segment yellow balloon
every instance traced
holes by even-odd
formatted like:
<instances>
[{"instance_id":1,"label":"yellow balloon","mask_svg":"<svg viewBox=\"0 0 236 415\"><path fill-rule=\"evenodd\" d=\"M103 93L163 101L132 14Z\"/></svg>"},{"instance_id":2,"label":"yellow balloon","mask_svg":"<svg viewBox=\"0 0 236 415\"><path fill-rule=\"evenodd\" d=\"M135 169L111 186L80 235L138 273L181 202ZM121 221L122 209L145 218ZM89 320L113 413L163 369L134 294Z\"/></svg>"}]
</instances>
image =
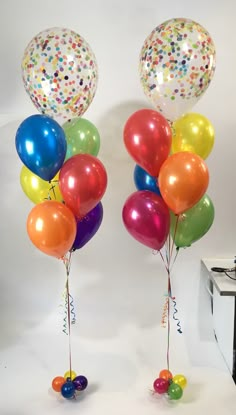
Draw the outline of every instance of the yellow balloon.
<instances>
[{"instance_id":1,"label":"yellow balloon","mask_svg":"<svg viewBox=\"0 0 236 415\"><path fill-rule=\"evenodd\" d=\"M180 374L178 374L174 376L172 380L173 380L173 382L177 384L183 389L185 388L187 384L187 380L184 375Z\"/></svg>"},{"instance_id":2,"label":"yellow balloon","mask_svg":"<svg viewBox=\"0 0 236 415\"><path fill-rule=\"evenodd\" d=\"M42 179L33 173L24 165L21 170L20 176L20 180L21 186L23 190L26 195L33 203L37 204L42 202L46 200L54 200L62 202L63 200L59 187L58 183L59 177L59 173L49 182Z\"/></svg>"},{"instance_id":3,"label":"yellow balloon","mask_svg":"<svg viewBox=\"0 0 236 415\"><path fill-rule=\"evenodd\" d=\"M66 373L65 371L64 377L67 381L67 378L71 378L71 380L74 380L77 375L76 372L72 371L71 370L71 373L69 369Z\"/></svg>"},{"instance_id":4,"label":"yellow balloon","mask_svg":"<svg viewBox=\"0 0 236 415\"><path fill-rule=\"evenodd\" d=\"M211 123L206 117L200 114L194 113L189 113L184 115L180 118L175 121L172 126L173 131L172 144L172 154L184 151L188 151L196 154L200 156L201 158L206 159L210 153L213 147L214 143L214 137L215 137L213 125Z\"/></svg>"}]
</instances>

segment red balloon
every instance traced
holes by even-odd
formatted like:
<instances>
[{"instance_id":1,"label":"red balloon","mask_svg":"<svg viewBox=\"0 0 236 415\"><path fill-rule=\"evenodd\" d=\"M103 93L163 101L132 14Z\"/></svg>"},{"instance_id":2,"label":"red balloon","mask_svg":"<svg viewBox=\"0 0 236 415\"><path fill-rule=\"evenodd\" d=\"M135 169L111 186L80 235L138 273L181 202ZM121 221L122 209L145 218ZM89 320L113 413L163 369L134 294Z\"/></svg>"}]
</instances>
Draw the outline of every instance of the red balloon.
<instances>
[{"instance_id":1,"label":"red balloon","mask_svg":"<svg viewBox=\"0 0 236 415\"><path fill-rule=\"evenodd\" d=\"M171 128L167 120L159 112L149 109L142 109L132 114L125 124L124 131L124 142L128 152L135 161L140 166L152 176L158 177L161 166L168 156L170 152L172 140L172 133Z\"/></svg>"},{"instance_id":2,"label":"red balloon","mask_svg":"<svg viewBox=\"0 0 236 415\"><path fill-rule=\"evenodd\" d=\"M78 154L68 159L61 168L59 176L59 186L65 203L73 212L77 217L81 218L83 217L96 206L103 196L105 192L107 184L107 174L105 168L99 159L89 154Z\"/></svg>"},{"instance_id":3,"label":"red balloon","mask_svg":"<svg viewBox=\"0 0 236 415\"><path fill-rule=\"evenodd\" d=\"M123 218L124 224L129 233L139 242L155 250L160 250L166 241L169 232L170 224L170 215L169 210L162 198L156 194L147 190L135 192L128 198L123 208Z\"/></svg>"},{"instance_id":4,"label":"red balloon","mask_svg":"<svg viewBox=\"0 0 236 415\"><path fill-rule=\"evenodd\" d=\"M162 378L158 378L154 381L153 385L154 391L160 394L168 393L167 392L169 387L169 383L167 379Z\"/></svg>"}]
</instances>

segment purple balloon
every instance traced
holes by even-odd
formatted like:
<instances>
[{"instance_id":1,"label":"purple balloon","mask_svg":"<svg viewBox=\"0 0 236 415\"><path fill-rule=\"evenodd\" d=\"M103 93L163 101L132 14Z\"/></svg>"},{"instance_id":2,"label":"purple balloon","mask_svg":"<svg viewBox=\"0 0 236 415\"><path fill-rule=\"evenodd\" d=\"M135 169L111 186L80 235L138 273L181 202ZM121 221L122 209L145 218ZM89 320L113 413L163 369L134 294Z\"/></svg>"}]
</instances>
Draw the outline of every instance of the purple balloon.
<instances>
[{"instance_id":1,"label":"purple balloon","mask_svg":"<svg viewBox=\"0 0 236 415\"><path fill-rule=\"evenodd\" d=\"M85 376L81 375L80 375L76 377L75 377L73 381L73 382L75 389L81 391L87 388L88 382L87 378Z\"/></svg>"},{"instance_id":2,"label":"purple balloon","mask_svg":"<svg viewBox=\"0 0 236 415\"><path fill-rule=\"evenodd\" d=\"M81 248L95 235L101 224L103 217L103 208L101 202L100 202L89 212L88 212L86 216L81 219L76 219L77 223L77 228L76 237L72 246L71 251L74 251Z\"/></svg>"}]
</instances>

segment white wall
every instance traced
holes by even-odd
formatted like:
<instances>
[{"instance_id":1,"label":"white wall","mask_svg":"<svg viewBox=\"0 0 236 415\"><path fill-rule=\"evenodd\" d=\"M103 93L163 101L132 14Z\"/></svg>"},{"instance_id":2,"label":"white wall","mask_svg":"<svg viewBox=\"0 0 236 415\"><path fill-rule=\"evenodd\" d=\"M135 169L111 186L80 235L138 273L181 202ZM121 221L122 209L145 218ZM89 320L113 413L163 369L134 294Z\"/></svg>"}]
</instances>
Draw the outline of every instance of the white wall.
<instances>
[{"instance_id":1,"label":"white wall","mask_svg":"<svg viewBox=\"0 0 236 415\"><path fill-rule=\"evenodd\" d=\"M210 87L194 109L209 118L216 130L215 146L207 162L210 173L210 184L208 192L214 203L216 214L213 226L206 236L186 250L181 251L173 272L173 284L184 334L178 337L173 323L172 365L177 370L204 367L214 370L223 370L223 362L214 343L212 331L209 299L200 276L200 257L233 257L236 253L235 220L235 156L236 152L235 81L235 26L236 4L231 0L208 2L200 0L194 2L188 1L128 0L124 1L28 0L8 0L0 5L0 112L2 121L0 130L1 238L0 320L2 337L0 348L3 360L13 361L20 374L22 367L17 357L16 347L20 338L30 346L32 360L27 365L36 364L33 354L42 362L40 377L50 384L49 372L54 377L65 357L60 355L64 338L60 338L57 358L50 349L42 346L36 350L39 333L31 341L30 332L45 327L53 344L58 328L51 324L50 316L56 315L64 280L64 271L60 262L35 251L28 239L25 228L27 215L32 206L22 193L19 183L20 163L16 154L14 141L16 129L25 116L36 112L25 91L21 79L20 64L24 49L33 36L42 30L55 26L71 28L82 35L90 44L97 58L99 70L99 82L96 96L85 116L97 126L101 135L101 149L99 156L108 171L109 184L103 201L104 219L101 228L89 245L74 255L71 276L73 293L79 305L79 319L75 334L83 358L82 367L93 376L103 371L103 391L124 390L114 376L105 382L104 377L110 375L108 366L119 372L118 367L122 367L124 389L138 381L139 390L144 376L146 384L165 365L166 333L160 326L164 292L166 288L166 274L161 260L129 236L124 228L121 218L122 207L129 194L134 191L133 176L134 165L123 145L122 132L125 121L132 112L149 105L142 91L138 76L138 57L143 41L155 26L172 17L188 17L202 24L210 33L216 46L217 58L216 73ZM112 349L117 357L121 351L125 356L121 364L111 356ZM127 402L131 411L137 410L134 401ZM201 374L195 370L195 376L199 381ZM90 407L88 414L98 413ZM24 414L32 413L29 406ZM10 376L5 387L10 387ZM24 349L23 356L29 356ZM110 409L109 404L104 413Z\"/></svg>"}]
</instances>

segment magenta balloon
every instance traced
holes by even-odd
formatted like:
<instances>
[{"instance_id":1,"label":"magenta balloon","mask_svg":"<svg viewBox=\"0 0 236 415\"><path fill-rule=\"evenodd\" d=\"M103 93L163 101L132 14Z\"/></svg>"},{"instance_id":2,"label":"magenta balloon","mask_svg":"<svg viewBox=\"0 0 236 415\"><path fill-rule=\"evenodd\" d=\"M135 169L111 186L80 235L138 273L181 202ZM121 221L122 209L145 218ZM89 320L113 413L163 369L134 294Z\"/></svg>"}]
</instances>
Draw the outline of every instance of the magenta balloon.
<instances>
[{"instance_id":1,"label":"magenta balloon","mask_svg":"<svg viewBox=\"0 0 236 415\"><path fill-rule=\"evenodd\" d=\"M124 224L128 232L139 242L155 250L159 250L163 247L168 235L170 227L170 216L168 207L160 196L148 190L134 192L134 193L129 196L124 205L122 215Z\"/></svg>"}]
</instances>

